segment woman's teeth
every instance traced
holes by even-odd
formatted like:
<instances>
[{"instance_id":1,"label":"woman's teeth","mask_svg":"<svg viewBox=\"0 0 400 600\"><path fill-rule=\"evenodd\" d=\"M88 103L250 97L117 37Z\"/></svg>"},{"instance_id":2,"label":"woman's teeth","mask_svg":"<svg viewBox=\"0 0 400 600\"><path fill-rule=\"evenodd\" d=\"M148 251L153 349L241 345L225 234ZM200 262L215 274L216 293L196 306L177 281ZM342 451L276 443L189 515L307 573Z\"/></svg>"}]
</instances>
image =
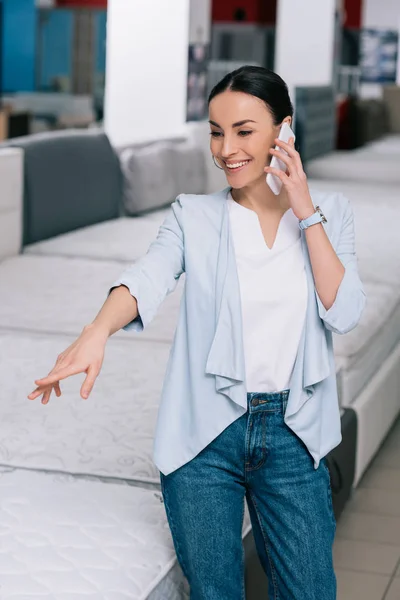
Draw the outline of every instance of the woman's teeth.
<instances>
[{"instance_id":1,"label":"woman's teeth","mask_svg":"<svg viewBox=\"0 0 400 600\"><path fill-rule=\"evenodd\" d=\"M236 169L241 167L249 163L250 161L251 160L247 160L245 161L229 164L226 163L226 165L228 168L229 169Z\"/></svg>"}]
</instances>

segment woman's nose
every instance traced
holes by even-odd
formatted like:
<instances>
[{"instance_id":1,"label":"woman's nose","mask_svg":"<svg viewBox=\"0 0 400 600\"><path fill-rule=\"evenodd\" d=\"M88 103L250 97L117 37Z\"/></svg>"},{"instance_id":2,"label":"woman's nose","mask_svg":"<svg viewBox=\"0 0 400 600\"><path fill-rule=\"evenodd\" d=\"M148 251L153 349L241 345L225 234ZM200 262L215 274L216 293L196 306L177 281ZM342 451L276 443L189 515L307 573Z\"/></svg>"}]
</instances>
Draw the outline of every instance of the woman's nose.
<instances>
[{"instance_id":1,"label":"woman's nose","mask_svg":"<svg viewBox=\"0 0 400 600\"><path fill-rule=\"evenodd\" d=\"M229 136L225 135L222 146L221 151L221 155L223 158L227 158L232 155L236 153L237 149L236 145L233 139Z\"/></svg>"}]
</instances>

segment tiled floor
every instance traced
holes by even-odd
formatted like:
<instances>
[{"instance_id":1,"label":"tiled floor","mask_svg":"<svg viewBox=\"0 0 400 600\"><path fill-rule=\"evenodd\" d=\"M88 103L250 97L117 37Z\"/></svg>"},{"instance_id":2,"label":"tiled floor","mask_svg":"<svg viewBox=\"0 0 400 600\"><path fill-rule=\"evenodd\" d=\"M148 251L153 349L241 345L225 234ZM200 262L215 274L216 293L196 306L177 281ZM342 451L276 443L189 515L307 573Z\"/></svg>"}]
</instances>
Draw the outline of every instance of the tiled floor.
<instances>
[{"instance_id":1,"label":"tiled floor","mask_svg":"<svg viewBox=\"0 0 400 600\"><path fill-rule=\"evenodd\" d=\"M396 423L379 452L363 477L338 522L334 551L335 568L338 585L338 600L400 600L400 418Z\"/></svg>"}]
</instances>

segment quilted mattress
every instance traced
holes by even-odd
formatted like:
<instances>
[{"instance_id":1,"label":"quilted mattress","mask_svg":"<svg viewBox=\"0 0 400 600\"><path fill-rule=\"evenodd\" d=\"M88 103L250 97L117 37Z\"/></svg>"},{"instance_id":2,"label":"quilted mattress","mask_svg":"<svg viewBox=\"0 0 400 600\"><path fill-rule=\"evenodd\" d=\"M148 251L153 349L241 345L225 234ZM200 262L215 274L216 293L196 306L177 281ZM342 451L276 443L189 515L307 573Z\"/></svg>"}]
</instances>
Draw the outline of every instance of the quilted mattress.
<instances>
[{"instance_id":1,"label":"quilted mattress","mask_svg":"<svg viewBox=\"0 0 400 600\"><path fill-rule=\"evenodd\" d=\"M170 348L164 343L134 341L127 343L111 338L107 343L102 369L88 401L79 396L84 375L72 377L61 383L62 395L59 399L53 395L48 405L42 405L39 398L32 402L26 397L34 388L34 380L47 374L54 364L57 355L71 344L71 338L64 336L0 331L0 378L3 388L0 405L0 420L2 427L0 450L0 465L49 470L65 473L94 475L143 483L159 487L159 472L152 460L154 434L162 385ZM344 359L339 357L336 368L343 368ZM343 380L339 371L338 382Z\"/></svg>"},{"instance_id":2,"label":"quilted mattress","mask_svg":"<svg viewBox=\"0 0 400 600\"><path fill-rule=\"evenodd\" d=\"M58 475L18 470L0 469L1 544L0 551L0 594L2 600L83 600L178 600L189 599L188 585L177 561L160 493L127 485L75 478L68 475ZM243 537L251 530L246 507L243 528Z\"/></svg>"},{"instance_id":3,"label":"quilted mattress","mask_svg":"<svg viewBox=\"0 0 400 600\"><path fill-rule=\"evenodd\" d=\"M340 391L340 401L342 406L349 406L357 397L362 390L395 348L400 340L400 293L392 286L387 284L365 281L364 285L368 301L360 322L356 328L344 336L333 334L334 353L338 361L338 387Z\"/></svg>"},{"instance_id":4,"label":"quilted mattress","mask_svg":"<svg viewBox=\"0 0 400 600\"><path fill-rule=\"evenodd\" d=\"M394 155L388 155L384 153L360 151L337 151L320 158L309 161L306 166L307 175L311 178L322 179L347 180L386 184L400 184L400 172L398 168L398 156Z\"/></svg>"},{"instance_id":5,"label":"quilted mattress","mask_svg":"<svg viewBox=\"0 0 400 600\"><path fill-rule=\"evenodd\" d=\"M0 328L55 334L58 333L78 336L85 325L93 321L106 299L109 288L121 273L125 265L116 262L62 257L23 255L8 259L0 263L1 300L0 307ZM167 296L154 319L142 333L119 331L113 337L128 340L153 340L171 343L175 332L184 280L183 274L174 292Z\"/></svg>"},{"instance_id":6,"label":"quilted mattress","mask_svg":"<svg viewBox=\"0 0 400 600\"><path fill-rule=\"evenodd\" d=\"M48 405L42 405L40 399L28 400L27 396L35 387L34 380L45 375L53 368L57 355L68 347L73 340L67 336L0 331L0 378L2 385L0 408L1 435L0 454L0 465L51 470L75 474L87 474L125 479L159 485L159 473L152 460L153 440L161 390L170 348L164 343L132 341L128 343L111 338L107 343L102 369L88 400L83 400L79 394L85 375L71 377L61 383L62 397L53 396Z\"/></svg>"},{"instance_id":7,"label":"quilted mattress","mask_svg":"<svg viewBox=\"0 0 400 600\"><path fill-rule=\"evenodd\" d=\"M95 259L113 260L129 263L144 255L152 241L157 237L158 230L166 216L169 209L162 209L141 217L115 219L86 227L39 242L25 246L23 250L25 254L34 254L56 256L68 256Z\"/></svg>"}]
</instances>

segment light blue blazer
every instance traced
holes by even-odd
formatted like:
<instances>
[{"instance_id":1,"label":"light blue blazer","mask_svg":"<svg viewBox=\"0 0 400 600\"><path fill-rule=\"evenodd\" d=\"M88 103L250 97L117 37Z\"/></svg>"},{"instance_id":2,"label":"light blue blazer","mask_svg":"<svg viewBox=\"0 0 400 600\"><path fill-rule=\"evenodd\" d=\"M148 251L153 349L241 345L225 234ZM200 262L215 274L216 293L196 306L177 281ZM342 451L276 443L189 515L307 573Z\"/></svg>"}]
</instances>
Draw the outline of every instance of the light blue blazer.
<instances>
[{"instance_id":1,"label":"light blue blazer","mask_svg":"<svg viewBox=\"0 0 400 600\"><path fill-rule=\"evenodd\" d=\"M137 301L139 316L123 328L140 332L151 322L164 298L175 289L181 274L186 273L177 326L166 369L154 440L153 459L159 470L166 475L188 462L236 419L247 411L247 390L246 386L239 284L226 199L230 187L210 195L180 195L172 204L169 212L146 254L125 270L109 289L124 284ZM353 212L350 203L341 193L313 194L313 204L320 205L328 221L323 225L334 248L346 270L334 303L329 310L325 309L316 291L307 246L305 232L301 232L309 292L305 322L291 379L287 408L284 417L285 422L306 445L317 469L322 457L339 444L342 438L332 340L332 332L344 334L356 327L367 300L358 273L355 245Z\"/></svg>"}]
</instances>

